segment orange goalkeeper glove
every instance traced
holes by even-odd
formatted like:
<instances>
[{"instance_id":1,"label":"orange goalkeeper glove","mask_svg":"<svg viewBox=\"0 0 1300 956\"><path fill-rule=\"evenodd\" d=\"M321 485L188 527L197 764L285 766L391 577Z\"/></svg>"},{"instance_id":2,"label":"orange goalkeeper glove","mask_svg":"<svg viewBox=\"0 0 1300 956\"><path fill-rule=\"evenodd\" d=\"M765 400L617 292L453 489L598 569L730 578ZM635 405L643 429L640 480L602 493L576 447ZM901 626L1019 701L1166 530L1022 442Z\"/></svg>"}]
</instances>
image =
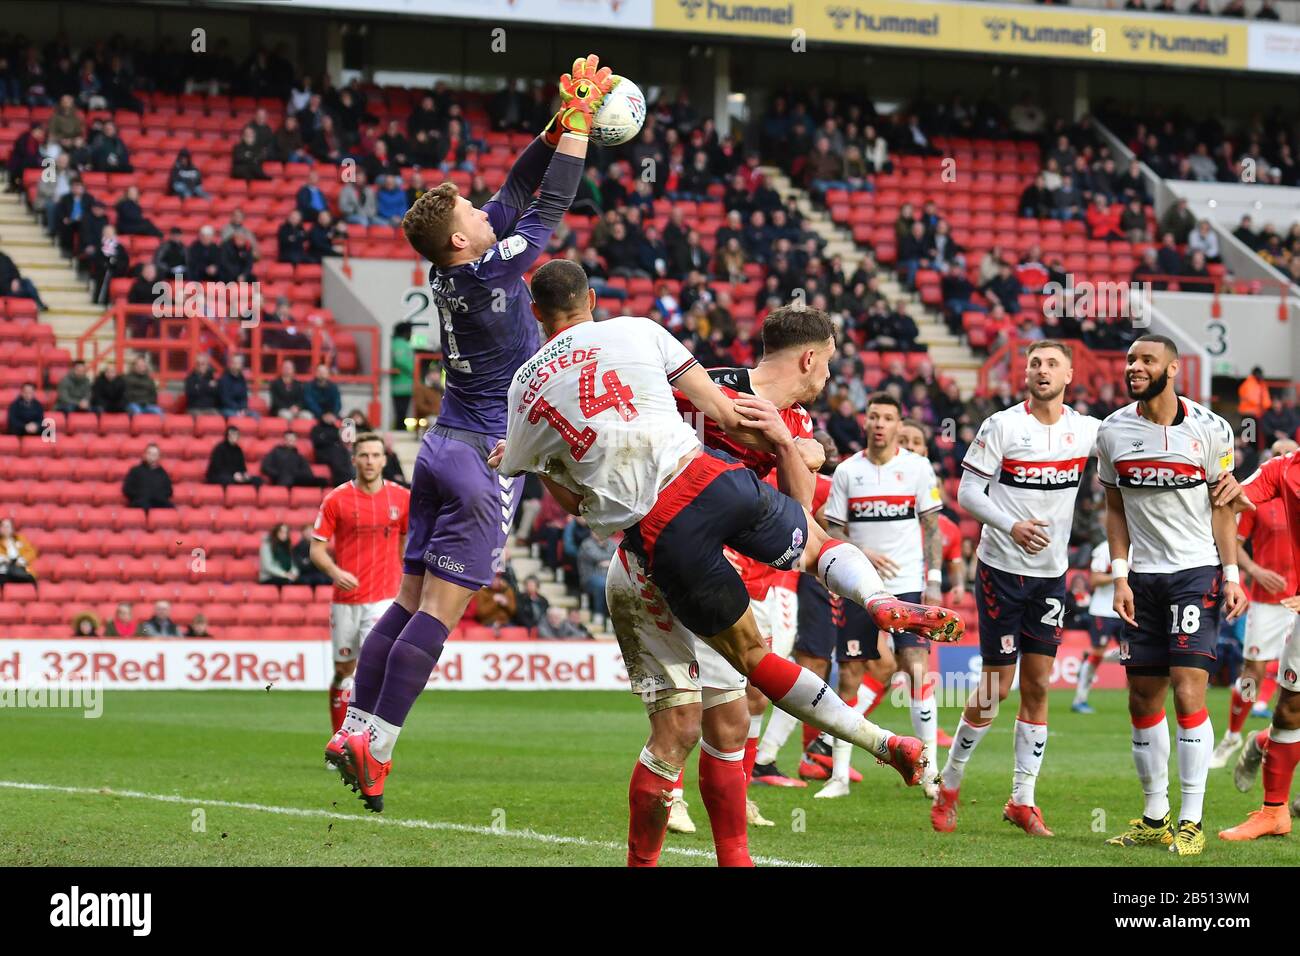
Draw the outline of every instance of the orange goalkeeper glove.
<instances>
[{"instance_id":1,"label":"orange goalkeeper glove","mask_svg":"<svg viewBox=\"0 0 1300 956\"><path fill-rule=\"evenodd\" d=\"M591 54L586 57L575 59L571 73L565 73L561 78L559 84L561 107L544 132L544 136L551 145L557 144L562 133L567 132L582 136L589 136L593 125L594 116L606 94L612 90L617 80L608 67L600 67L598 55Z\"/></svg>"}]
</instances>

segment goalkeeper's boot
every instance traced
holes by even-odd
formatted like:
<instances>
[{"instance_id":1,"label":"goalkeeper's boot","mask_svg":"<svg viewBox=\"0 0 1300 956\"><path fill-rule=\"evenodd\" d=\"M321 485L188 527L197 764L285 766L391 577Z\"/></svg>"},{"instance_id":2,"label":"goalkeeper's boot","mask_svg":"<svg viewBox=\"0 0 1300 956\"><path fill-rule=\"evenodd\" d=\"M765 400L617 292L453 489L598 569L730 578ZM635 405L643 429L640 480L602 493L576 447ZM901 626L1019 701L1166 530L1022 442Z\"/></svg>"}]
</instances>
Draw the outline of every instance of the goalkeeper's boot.
<instances>
[{"instance_id":1,"label":"goalkeeper's boot","mask_svg":"<svg viewBox=\"0 0 1300 956\"><path fill-rule=\"evenodd\" d=\"M356 767L349 757L346 745L348 735L345 731L340 730L332 736L325 749L325 757L326 763L339 772L342 782L354 792L358 792L358 787Z\"/></svg>"},{"instance_id":2,"label":"goalkeeper's boot","mask_svg":"<svg viewBox=\"0 0 1300 956\"><path fill-rule=\"evenodd\" d=\"M866 609L878 628L891 633L909 632L940 643L954 643L961 640L964 634L964 624L957 612L941 607L916 604L902 601L892 596L870 599L866 605Z\"/></svg>"},{"instance_id":3,"label":"goalkeeper's boot","mask_svg":"<svg viewBox=\"0 0 1300 956\"><path fill-rule=\"evenodd\" d=\"M384 782L392 767L392 761L380 762L373 755L370 748L370 732L363 731L351 735L346 741L345 746L348 756L355 766L361 797L367 809L373 812L382 812L384 805Z\"/></svg>"},{"instance_id":4,"label":"goalkeeper's boot","mask_svg":"<svg viewBox=\"0 0 1300 956\"><path fill-rule=\"evenodd\" d=\"M1167 811L1158 825L1151 825L1143 817L1129 821L1130 829L1121 834L1105 840L1107 846L1163 846L1168 847L1174 842L1174 834L1170 819L1170 815Z\"/></svg>"}]
</instances>

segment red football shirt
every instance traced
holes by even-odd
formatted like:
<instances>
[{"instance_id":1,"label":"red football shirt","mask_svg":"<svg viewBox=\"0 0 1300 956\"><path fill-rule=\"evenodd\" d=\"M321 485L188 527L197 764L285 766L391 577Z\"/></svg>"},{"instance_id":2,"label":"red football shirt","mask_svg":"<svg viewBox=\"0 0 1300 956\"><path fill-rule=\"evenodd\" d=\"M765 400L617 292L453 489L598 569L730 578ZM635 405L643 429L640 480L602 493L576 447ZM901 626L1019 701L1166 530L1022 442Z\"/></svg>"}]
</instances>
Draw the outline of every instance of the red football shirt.
<instances>
[{"instance_id":1,"label":"red football shirt","mask_svg":"<svg viewBox=\"0 0 1300 956\"><path fill-rule=\"evenodd\" d=\"M961 559L961 537L958 525L945 515L939 513L938 524L942 535L943 545L942 559L945 563Z\"/></svg>"},{"instance_id":2,"label":"red football shirt","mask_svg":"<svg viewBox=\"0 0 1300 956\"><path fill-rule=\"evenodd\" d=\"M741 555L730 553L734 563L740 573L751 598L762 600L771 587L783 587L789 590L797 590L799 571L783 571ZM829 495L832 483L829 477L817 474L811 512L814 516L824 505ZM772 471L764 481L777 487L776 472Z\"/></svg>"},{"instance_id":3,"label":"red football shirt","mask_svg":"<svg viewBox=\"0 0 1300 956\"><path fill-rule=\"evenodd\" d=\"M702 414L683 393L674 389L678 408L687 422L697 429L705 446L726 452L755 472L761 478L765 478L775 467L777 458L773 454L743 447L734 443L716 423ZM750 368L716 368L708 370L708 374L727 396L732 398L754 394L750 381ZM811 438L813 433L811 417L803 407L797 403L779 412L794 438Z\"/></svg>"},{"instance_id":4,"label":"red football shirt","mask_svg":"<svg viewBox=\"0 0 1300 956\"><path fill-rule=\"evenodd\" d=\"M314 538L324 541L334 540L335 563L358 578L358 586L349 592L334 588L333 601L343 604L371 603L393 598L399 589L402 570L401 538L408 530L410 491L390 481L384 481L378 491L368 495L350 481L335 488L324 498L314 526Z\"/></svg>"},{"instance_id":5,"label":"red football shirt","mask_svg":"<svg viewBox=\"0 0 1300 956\"><path fill-rule=\"evenodd\" d=\"M1268 596L1262 599L1273 603L1284 597L1300 593L1297 569L1300 565L1300 459L1295 452L1272 459L1259 469L1242 484L1248 497L1258 508L1268 502L1278 502L1283 518L1276 555L1265 560L1258 549L1255 553L1256 562L1280 573L1285 570L1288 580L1288 594ZM1251 512L1243 513L1238 529L1239 535L1245 535L1243 528L1251 528L1257 535L1265 517L1262 509L1253 516L1253 525L1245 524Z\"/></svg>"},{"instance_id":6,"label":"red football shirt","mask_svg":"<svg viewBox=\"0 0 1300 956\"><path fill-rule=\"evenodd\" d=\"M1281 593L1267 591L1252 577L1246 589L1251 602L1278 603L1283 598L1300 592L1300 576L1297 572L1293 543L1289 533L1285 503L1277 497L1257 503L1257 511L1242 512L1238 525L1238 538L1251 540L1253 560L1263 567L1281 574L1287 581L1286 589Z\"/></svg>"}]
</instances>

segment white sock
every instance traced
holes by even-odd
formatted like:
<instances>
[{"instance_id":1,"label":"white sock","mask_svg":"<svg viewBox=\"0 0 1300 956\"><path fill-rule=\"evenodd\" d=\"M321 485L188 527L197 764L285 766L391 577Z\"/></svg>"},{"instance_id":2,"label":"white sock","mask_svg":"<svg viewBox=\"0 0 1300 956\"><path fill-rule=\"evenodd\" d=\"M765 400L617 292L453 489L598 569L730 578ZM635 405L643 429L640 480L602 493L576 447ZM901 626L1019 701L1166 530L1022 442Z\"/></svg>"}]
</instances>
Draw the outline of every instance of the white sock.
<instances>
[{"instance_id":1,"label":"white sock","mask_svg":"<svg viewBox=\"0 0 1300 956\"><path fill-rule=\"evenodd\" d=\"M833 736L861 747L882 758L888 755L888 740L895 734L874 724L843 702L835 692L820 678L806 668L800 668L800 673L794 684L784 697L774 703L798 719L825 730Z\"/></svg>"},{"instance_id":2,"label":"white sock","mask_svg":"<svg viewBox=\"0 0 1300 956\"><path fill-rule=\"evenodd\" d=\"M834 546L825 548L818 559L816 576L831 592L853 601L865 608L869 600L884 596L889 596L877 571L862 551L847 542L842 542Z\"/></svg>"},{"instance_id":3,"label":"white sock","mask_svg":"<svg viewBox=\"0 0 1300 956\"><path fill-rule=\"evenodd\" d=\"M937 741L937 710L934 696L931 694L918 700L914 695L911 699L910 704L911 723L915 734L923 743L923 751L929 762L929 773L932 774L936 765Z\"/></svg>"},{"instance_id":4,"label":"white sock","mask_svg":"<svg viewBox=\"0 0 1300 956\"><path fill-rule=\"evenodd\" d=\"M1163 710L1156 725L1143 728L1133 727L1132 747L1135 766L1142 786L1145 800L1144 816L1152 820L1161 820L1169 810L1168 791L1168 764L1170 753L1169 728Z\"/></svg>"},{"instance_id":5,"label":"white sock","mask_svg":"<svg viewBox=\"0 0 1300 956\"><path fill-rule=\"evenodd\" d=\"M756 764L763 765L773 763L781 749L785 744L793 730L800 723L793 716L779 708L775 708L762 735L755 760Z\"/></svg>"},{"instance_id":6,"label":"white sock","mask_svg":"<svg viewBox=\"0 0 1300 956\"><path fill-rule=\"evenodd\" d=\"M1048 735L1047 724L1028 722L1017 717L1015 724L1015 764L1013 776L1012 801L1021 806L1035 806L1035 784L1041 768Z\"/></svg>"},{"instance_id":7,"label":"white sock","mask_svg":"<svg viewBox=\"0 0 1300 956\"><path fill-rule=\"evenodd\" d=\"M1092 664L1091 655L1085 655L1079 672L1074 703L1079 704L1086 703L1088 698L1091 686L1096 676L1096 667Z\"/></svg>"},{"instance_id":8,"label":"white sock","mask_svg":"<svg viewBox=\"0 0 1300 956\"><path fill-rule=\"evenodd\" d=\"M759 737L762 731L762 726L763 714L751 715L750 719L748 737L750 739L755 739Z\"/></svg>"},{"instance_id":9,"label":"white sock","mask_svg":"<svg viewBox=\"0 0 1300 956\"><path fill-rule=\"evenodd\" d=\"M386 762L391 759L392 752L402 728L371 714L369 721L371 737L371 752L379 762Z\"/></svg>"},{"instance_id":10,"label":"white sock","mask_svg":"<svg viewBox=\"0 0 1300 956\"><path fill-rule=\"evenodd\" d=\"M969 724L963 713L953 737L953 744L949 750L946 763L942 773L942 786L953 791L959 788L963 779L967 763L979 743L991 725L991 721L982 725Z\"/></svg>"},{"instance_id":11,"label":"white sock","mask_svg":"<svg viewBox=\"0 0 1300 956\"><path fill-rule=\"evenodd\" d=\"M350 704L346 711L344 720L341 729L345 734L349 735L367 730L373 715Z\"/></svg>"},{"instance_id":12,"label":"white sock","mask_svg":"<svg viewBox=\"0 0 1300 956\"><path fill-rule=\"evenodd\" d=\"M1182 717L1179 718L1177 753L1181 791L1181 802L1179 819L1199 823L1202 818L1204 798L1210 763L1214 745L1211 721L1207 709L1201 712L1202 719L1193 727L1184 726Z\"/></svg>"},{"instance_id":13,"label":"white sock","mask_svg":"<svg viewBox=\"0 0 1300 956\"><path fill-rule=\"evenodd\" d=\"M852 746L850 742L832 739L832 757L833 761L832 778L848 782L851 763ZM864 715L867 705L860 696L852 706L853 711Z\"/></svg>"}]
</instances>

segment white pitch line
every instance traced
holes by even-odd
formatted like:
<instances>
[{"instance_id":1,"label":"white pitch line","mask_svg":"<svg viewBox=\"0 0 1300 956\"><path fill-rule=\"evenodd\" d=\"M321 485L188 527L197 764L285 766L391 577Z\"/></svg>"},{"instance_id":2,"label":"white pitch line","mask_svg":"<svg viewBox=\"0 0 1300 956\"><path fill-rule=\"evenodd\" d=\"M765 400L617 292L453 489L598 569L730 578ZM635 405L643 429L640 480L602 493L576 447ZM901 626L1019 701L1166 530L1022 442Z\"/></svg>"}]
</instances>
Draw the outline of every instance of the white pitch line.
<instances>
[{"instance_id":1,"label":"white pitch line","mask_svg":"<svg viewBox=\"0 0 1300 956\"><path fill-rule=\"evenodd\" d=\"M437 831L446 831L484 836L510 838L552 845L572 845L627 853L625 844L543 833L529 829L519 830L502 829L450 822L384 817L368 813L364 816L317 809L273 806L254 803L198 798L107 788L70 787L24 782L0 780L0 788L79 795L120 797L166 803L244 810L287 816L318 818ZM758 865L789 867L811 867L819 864L753 855L752 860ZM687 857L715 859L714 852L697 849L665 846L661 853Z\"/></svg>"}]
</instances>

